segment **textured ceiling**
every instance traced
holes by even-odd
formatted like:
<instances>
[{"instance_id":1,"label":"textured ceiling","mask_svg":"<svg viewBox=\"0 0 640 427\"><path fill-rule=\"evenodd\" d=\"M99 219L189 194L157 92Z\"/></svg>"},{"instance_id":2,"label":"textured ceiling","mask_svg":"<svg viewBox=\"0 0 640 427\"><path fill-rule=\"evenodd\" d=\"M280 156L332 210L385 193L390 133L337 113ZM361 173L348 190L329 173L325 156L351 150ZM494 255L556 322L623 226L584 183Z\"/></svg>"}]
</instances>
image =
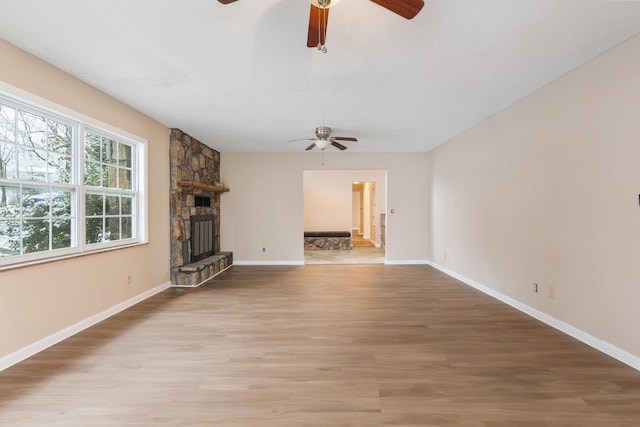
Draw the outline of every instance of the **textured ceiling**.
<instances>
[{"instance_id":1,"label":"textured ceiling","mask_svg":"<svg viewBox=\"0 0 640 427\"><path fill-rule=\"evenodd\" d=\"M215 0L0 0L0 37L62 69L171 127L177 127L222 152L243 151L272 152L303 151L307 141L287 142L297 138L311 138L316 125L332 126L335 135L358 137L359 143L345 143L353 152L426 151L442 143L625 40L640 33L640 1L538 0L429 0L416 19L406 20L368 0L343 0L330 11L326 54L306 47L309 0L241 0L226 6Z\"/></svg>"}]
</instances>

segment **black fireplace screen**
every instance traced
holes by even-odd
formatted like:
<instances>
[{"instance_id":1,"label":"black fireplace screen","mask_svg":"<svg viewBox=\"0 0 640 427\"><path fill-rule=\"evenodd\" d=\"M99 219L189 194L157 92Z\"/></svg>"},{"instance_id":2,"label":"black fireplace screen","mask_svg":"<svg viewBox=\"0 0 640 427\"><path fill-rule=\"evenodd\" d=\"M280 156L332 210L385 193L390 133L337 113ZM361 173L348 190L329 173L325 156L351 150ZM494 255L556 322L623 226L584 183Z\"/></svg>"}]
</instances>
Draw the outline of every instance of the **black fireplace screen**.
<instances>
[{"instance_id":1,"label":"black fireplace screen","mask_svg":"<svg viewBox=\"0 0 640 427\"><path fill-rule=\"evenodd\" d=\"M194 262L215 254L216 250L215 245L216 241L215 234L214 221L215 219L213 215L198 215L191 217L191 262Z\"/></svg>"}]
</instances>

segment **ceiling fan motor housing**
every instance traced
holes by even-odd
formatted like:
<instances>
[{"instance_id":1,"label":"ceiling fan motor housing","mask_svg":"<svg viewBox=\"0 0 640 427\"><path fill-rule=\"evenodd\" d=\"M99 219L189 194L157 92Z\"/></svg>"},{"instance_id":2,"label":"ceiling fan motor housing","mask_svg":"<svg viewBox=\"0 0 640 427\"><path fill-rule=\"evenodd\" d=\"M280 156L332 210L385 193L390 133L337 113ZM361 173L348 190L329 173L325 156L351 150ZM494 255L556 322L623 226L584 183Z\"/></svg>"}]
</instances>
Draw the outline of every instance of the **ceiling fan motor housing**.
<instances>
[{"instance_id":1,"label":"ceiling fan motor housing","mask_svg":"<svg viewBox=\"0 0 640 427\"><path fill-rule=\"evenodd\" d=\"M330 127L326 126L318 126L315 131L316 137L320 139L328 139L330 136L332 130Z\"/></svg>"},{"instance_id":2,"label":"ceiling fan motor housing","mask_svg":"<svg viewBox=\"0 0 640 427\"><path fill-rule=\"evenodd\" d=\"M326 8L330 7L330 6L332 2L331 0L317 0L317 3L319 7Z\"/></svg>"}]
</instances>

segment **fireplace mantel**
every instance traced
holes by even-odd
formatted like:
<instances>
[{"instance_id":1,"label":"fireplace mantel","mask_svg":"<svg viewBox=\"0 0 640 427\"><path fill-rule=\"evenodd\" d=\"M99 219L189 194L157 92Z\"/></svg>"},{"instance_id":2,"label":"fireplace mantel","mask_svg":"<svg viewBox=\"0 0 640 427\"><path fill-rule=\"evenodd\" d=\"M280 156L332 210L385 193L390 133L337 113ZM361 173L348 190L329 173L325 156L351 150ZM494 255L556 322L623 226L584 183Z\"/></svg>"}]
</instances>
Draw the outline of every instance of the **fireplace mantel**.
<instances>
[{"instance_id":1,"label":"fireplace mantel","mask_svg":"<svg viewBox=\"0 0 640 427\"><path fill-rule=\"evenodd\" d=\"M231 191L227 188L193 181L179 181L177 184L185 191L201 190L205 192L214 193L221 193Z\"/></svg>"}]
</instances>

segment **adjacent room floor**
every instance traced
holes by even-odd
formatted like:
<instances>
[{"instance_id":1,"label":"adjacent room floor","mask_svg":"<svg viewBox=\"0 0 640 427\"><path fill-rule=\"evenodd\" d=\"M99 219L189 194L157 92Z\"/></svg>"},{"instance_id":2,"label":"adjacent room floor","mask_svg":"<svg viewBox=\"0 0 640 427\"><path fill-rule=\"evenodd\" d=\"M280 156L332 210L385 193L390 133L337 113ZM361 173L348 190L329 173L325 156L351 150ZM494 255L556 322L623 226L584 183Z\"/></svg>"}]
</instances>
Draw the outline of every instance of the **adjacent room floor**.
<instances>
[{"instance_id":1,"label":"adjacent room floor","mask_svg":"<svg viewBox=\"0 0 640 427\"><path fill-rule=\"evenodd\" d=\"M635 370L427 266L351 265L311 265L303 266L234 266L197 289L170 289L0 373L0 426L176 426L259 427L396 426L536 427L639 426L640 414L640 372Z\"/></svg>"},{"instance_id":2,"label":"adjacent room floor","mask_svg":"<svg viewBox=\"0 0 640 427\"><path fill-rule=\"evenodd\" d=\"M384 264L385 260L385 253L384 248L366 247L354 247L350 250L304 250L305 264Z\"/></svg>"},{"instance_id":3,"label":"adjacent room floor","mask_svg":"<svg viewBox=\"0 0 640 427\"><path fill-rule=\"evenodd\" d=\"M304 250L304 260L305 264L385 264L385 247L376 248L374 244L360 235L353 233L352 238L353 249L349 250Z\"/></svg>"}]
</instances>

